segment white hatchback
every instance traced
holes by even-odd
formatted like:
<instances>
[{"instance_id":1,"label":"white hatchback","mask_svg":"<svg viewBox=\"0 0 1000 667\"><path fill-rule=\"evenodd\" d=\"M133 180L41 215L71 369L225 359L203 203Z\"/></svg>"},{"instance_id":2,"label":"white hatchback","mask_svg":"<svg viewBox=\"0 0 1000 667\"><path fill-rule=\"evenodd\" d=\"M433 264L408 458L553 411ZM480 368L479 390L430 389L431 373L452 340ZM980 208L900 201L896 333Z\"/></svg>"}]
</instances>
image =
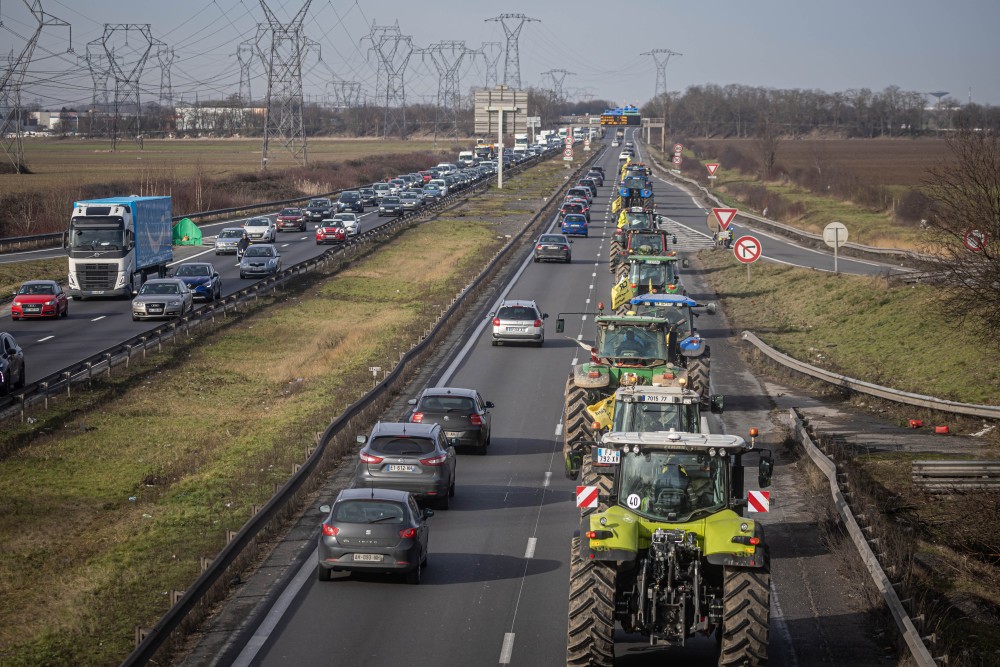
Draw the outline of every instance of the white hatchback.
<instances>
[{"instance_id":1,"label":"white hatchback","mask_svg":"<svg viewBox=\"0 0 1000 667\"><path fill-rule=\"evenodd\" d=\"M497 345L504 342L528 342L540 347L544 344L544 321L549 315L542 312L533 300L504 300L496 312L490 314L492 321L492 345Z\"/></svg>"}]
</instances>

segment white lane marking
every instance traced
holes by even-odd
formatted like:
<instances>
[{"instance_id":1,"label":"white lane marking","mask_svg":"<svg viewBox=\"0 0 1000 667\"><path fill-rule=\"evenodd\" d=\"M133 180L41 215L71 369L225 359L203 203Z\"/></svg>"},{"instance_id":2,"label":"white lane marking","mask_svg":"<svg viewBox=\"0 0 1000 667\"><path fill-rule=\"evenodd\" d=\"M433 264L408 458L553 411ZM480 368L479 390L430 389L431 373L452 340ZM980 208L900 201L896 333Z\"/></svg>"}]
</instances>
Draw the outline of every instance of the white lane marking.
<instances>
[{"instance_id":1,"label":"white lane marking","mask_svg":"<svg viewBox=\"0 0 1000 667\"><path fill-rule=\"evenodd\" d=\"M107 316L99 316L93 319L90 321L95 322L103 319Z\"/></svg>"},{"instance_id":2,"label":"white lane marking","mask_svg":"<svg viewBox=\"0 0 1000 667\"><path fill-rule=\"evenodd\" d=\"M583 315L582 317L582 321L586 321L588 316L587 315Z\"/></svg>"},{"instance_id":3,"label":"white lane marking","mask_svg":"<svg viewBox=\"0 0 1000 667\"><path fill-rule=\"evenodd\" d=\"M509 664L511 657L515 633L509 632L510 633L505 633L499 662L501 664Z\"/></svg>"},{"instance_id":4,"label":"white lane marking","mask_svg":"<svg viewBox=\"0 0 1000 667\"><path fill-rule=\"evenodd\" d=\"M596 271L595 273L592 273L592 277L596 277L597 275Z\"/></svg>"},{"instance_id":5,"label":"white lane marking","mask_svg":"<svg viewBox=\"0 0 1000 667\"><path fill-rule=\"evenodd\" d=\"M593 290L594 289L594 285L592 284L590 285L589 286L589 290Z\"/></svg>"},{"instance_id":6,"label":"white lane marking","mask_svg":"<svg viewBox=\"0 0 1000 667\"><path fill-rule=\"evenodd\" d=\"M555 436L561 436L562 434L563 429L563 425L564 424L560 423L556 426L555 432Z\"/></svg>"},{"instance_id":7,"label":"white lane marking","mask_svg":"<svg viewBox=\"0 0 1000 667\"><path fill-rule=\"evenodd\" d=\"M770 588L771 598L771 605L774 610L771 614L770 620L777 626L778 632L785 641L787 646L792 647L793 643L790 631L783 610L779 601L775 587L771 584ZM790 667L798 667L797 655L794 650L789 652L791 656L791 662Z\"/></svg>"},{"instance_id":8,"label":"white lane marking","mask_svg":"<svg viewBox=\"0 0 1000 667\"><path fill-rule=\"evenodd\" d=\"M529 559L533 557L535 552L537 542L537 538L531 536L528 540L524 556L525 559Z\"/></svg>"},{"instance_id":9,"label":"white lane marking","mask_svg":"<svg viewBox=\"0 0 1000 667\"><path fill-rule=\"evenodd\" d=\"M572 366L574 366L578 364L578 357L574 357L571 363Z\"/></svg>"},{"instance_id":10,"label":"white lane marking","mask_svg":"<svg viewBox=\"0 0 1000 667\"><path fill-rule=\"evenodd\" d=\"M591 299L589 298L588 297L585 301L586 304L590 304L591 303Z\"/></svg>"},{"instance_id":11,"label":"white lane marking","mask_svg":"<svg viewBox=\"0 0 1000 667\"><path fill-rule=\"evenodd\" d=\"M577 340L582 340L582 334L580 334L577 336Z\"/></svg>"},{"instance_id":12,"label":"white lane marking","mask_svg":"<svg viewBox=\"0 0 1000 667\"><path fill-rule=\"evenodd\" d=\"M550 471L546 471L544 475L543 487L547 487L549 486L551 482L552 472Z\"/></svg>"},{"instance_id":13,"label":"white lane marking","mask_svg":"<svg viewBox=\"0 0 1000 667\"><path fill-rule=\"evenodd\" d=\"M279 247L285 248L290 246L292 244L288 243L284 243L286 244L283 244Z\"/></svg>"},{"instance_id":14,"label":"white lane marking","mask_svg":"<svg viewBox=\"0 0 1000 667\"><path fill-rule=\"evenodd\" d=\"M37 342L44 342L53 338L54 338L54 335L49 335L51 336L48 336L38 340Z\"/></svg>"}]
</instances>

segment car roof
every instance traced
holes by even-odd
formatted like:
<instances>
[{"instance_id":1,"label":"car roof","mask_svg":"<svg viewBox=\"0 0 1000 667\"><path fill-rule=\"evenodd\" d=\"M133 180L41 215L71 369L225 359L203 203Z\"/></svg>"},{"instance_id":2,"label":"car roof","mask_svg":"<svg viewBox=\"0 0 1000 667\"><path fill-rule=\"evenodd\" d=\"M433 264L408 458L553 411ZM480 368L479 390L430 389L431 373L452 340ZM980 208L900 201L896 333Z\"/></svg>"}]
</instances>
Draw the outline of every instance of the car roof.
<instances>
[{"instance_id":1,"label":"car roof","mask_svg":"<svg viewBox=\"0 0 1000 667\"><path fill-rule=\"evenodd\" d=\"M39 279L37 280L32 280L24 281L21 285L58 285L57 281L53 280Z\"/></svg>"},{"instance_id":2,"label":"car roof","mask_svg":"<svg viewBox=\"0 0 1000 667\"><path fill-rule=\"evenodd\" d=\"M420 397L429 396L436 396L449 395L475 398L478 392L474 389L454 387L430 387L424 389L421 393Z\"/></svg>"},{"instance_id":3,"label":"car roof","mask_svg":"<svg viewBox=\"0 0 1000 667\"><path fill-rule=\"evenodd\" d=\"M392 436L420 437L425 438L434 437L436 433L441 428L436 424L427 424L404 422L385 422L379 421L372 429L371 436L375 437Z\"/></svg>"},{"instance_id":4,"label":"car roof","mask_svg":"<svg viewBox=\"0 0 1000 667\"><path fill-rule=\"evenodd\" d=\"M363 487L358 488L344 489L338 494L337 501L363 499L387 500L404 503L408 500L410 493L407 491L381 488Z\"/></svg>"},{"instance_id":5,"label":"car roof","mask_svg":"<svg viewBox=\"0 0 1000 667\"><path fill-rule=\"evenodd\" d=\"M537 308L537 303L533 300L505 300L500 303L500 308L510 306L529 306Z\"/></svg>"},{"instance_id":6,"label":"car roof","mask_svg":"<svg viewBox=\"0 0 1000 667\"><path fill-rule=\"evenodd\" d=\"M150 284L171 283L184 282L179 278L166 277L168 278L151 278L146 280L143 284Z\"/></svg>"}]
</instances>

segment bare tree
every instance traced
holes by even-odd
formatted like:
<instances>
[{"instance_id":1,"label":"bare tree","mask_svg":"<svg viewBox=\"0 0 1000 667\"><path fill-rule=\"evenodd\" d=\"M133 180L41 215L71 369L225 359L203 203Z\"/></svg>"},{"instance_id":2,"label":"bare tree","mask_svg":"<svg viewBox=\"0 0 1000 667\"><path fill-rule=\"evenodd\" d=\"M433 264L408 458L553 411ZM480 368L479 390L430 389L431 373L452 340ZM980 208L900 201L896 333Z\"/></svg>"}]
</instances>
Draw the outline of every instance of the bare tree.
<instances>
[{"instance_id":1,"label":"bare tree","mask_svg":"<svg viewBox=\"0 0 1000 667\"><path fill-rule=\"evenodd\" d=\"M944 291L949 309L983 331L994 346L1000 347L1000 134L970 130L960 132L947 140L952 156L951 162L930 170L923 186L933 202L931 217L926 223L926 239L929 253L935 258L929 263L944 276Z\"/></svg>"},{"instance_id":2,"label":"bare tree","mask_svg":"<svg viewBox=\"0 0 1000 667\"><path fill-rule=\"evenodd\" d=\"M765 118L759 127L755 143L760 160L763 178L768 178L772 177L777 160L777 154L782 141L782 137L779 128L774 125L769 119Z\"/></svg>"}]
</instances>

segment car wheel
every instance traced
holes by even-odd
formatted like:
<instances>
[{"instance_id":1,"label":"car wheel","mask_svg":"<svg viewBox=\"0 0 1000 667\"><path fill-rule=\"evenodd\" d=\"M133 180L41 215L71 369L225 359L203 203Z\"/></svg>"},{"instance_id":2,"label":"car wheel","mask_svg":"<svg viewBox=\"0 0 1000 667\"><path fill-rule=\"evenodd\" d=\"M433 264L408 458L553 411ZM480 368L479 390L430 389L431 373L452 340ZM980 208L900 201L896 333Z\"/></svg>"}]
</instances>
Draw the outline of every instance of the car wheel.
<instances>
[{"instance_id":1,"label":"car wheel","mask_svg":"<svg viewBox=\"0 0 1000 667\"><path fill-rule=\"evenodd\" d=\"M564 261L567 263L571 263L572 259L571 260L571 256L567 256L566 260Z\"/></svg>"},{"instance_id":2,"label":"car wheel","mask_svg":"<svg viewBox=\"0 0 1000 667\"><path fill-rule=\"evenodd\" d=\"M18 382L14 385L15 389L19 389L23 388L26 384L26 364L22 364L21 370Z\"/></svg>"},{"instance_id":3,"label":"car wheel","mask_svg":"<svg viewBox=\"0 0 1000 667\"><path fill-rule=\"evenodd\" d=\"M139 319L138 317L133 314L132 316L132 320L134 321L138 321Z\"/></svg>"},{"instance_id":4,"label":"car wheel","mask_svg":"<svg viewBox=\"0 0 1000 667\"><path fill-rule=\"evenodd\" d=\"M328 582L332 580L332 572L330 568L327 568L317 564L317 579L322 582Z\"/></svg>"},{"instance_id":5,"label":"car wheel","mask_svg":"<svg viewBox=\"0 0 1000 667\"><path fill-rule=\"evenodd\" d=\"M450 488L449 493L439 496L436 500L436 504L438 509L443 510L450 510ZM454 484L454 482L451 483Z\"/></svg>"},{"instance_id":6,"label":"car wheel","mask_svg":"<svg viewBox=\"0 0 1000 667\"><path fill-rule=\"evenodd\" d=\"M477 452L480 455L485 455L488 453L489 439L485 439L478 447Z\"/></svg>"},{"instance_id":7,"label":"car wheel","mask_svg":"<svg viewBox=\"0 0 1000 667\"><path fill-rule=\"evenodd\" d=\"M241 279L245 279L245 274L242 272L240 272L240 277Z\"/></svg>"},{"instance_id":8,"label":"car wheel","mask_svg":"<svg viewBox=\"0 0 1000 667\"><path fill-rule=\"evenodd\" d=\"M421 567L419 561L417 565L413 570L406 573L404 576L406 584L411 585L419 585L421 582Z\"/></svg>"},{"instance_id":9,"label":"car wheel","mask_svg":"<svg viewBox=\"0 0 1000 667\"><path fill-rule=\"evenodd\" d=\"M539 262L539 258L537 256L533 258L533 260L536 264L537 263Z\"/></svg>"},{"instance_id":10,"label":"car wheel","mask_svg":"<svg viewBox=\"0 0 1000 667\"><path fill-rule=\"evenodd\" d=\"M544 343L544 337L543 335L542 339L536 342L536 347L543 347Z\"/></svg>"}]
</instances>

